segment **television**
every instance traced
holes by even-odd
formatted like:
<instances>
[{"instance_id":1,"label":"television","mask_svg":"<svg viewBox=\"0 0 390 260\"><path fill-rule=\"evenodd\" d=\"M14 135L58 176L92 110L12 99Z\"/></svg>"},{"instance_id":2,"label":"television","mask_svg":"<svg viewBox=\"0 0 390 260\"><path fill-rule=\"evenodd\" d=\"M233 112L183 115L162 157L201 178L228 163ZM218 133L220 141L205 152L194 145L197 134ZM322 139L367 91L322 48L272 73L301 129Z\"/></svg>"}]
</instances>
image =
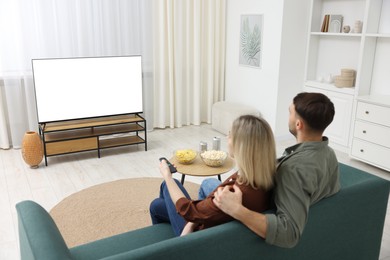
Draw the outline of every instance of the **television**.
<instances>
[{"instance_id":1,"label":"television","mask_svg":"<svg viewBox=\"0 0 390 260\"><path fill-rule=\"evenodd\" d=\"M32 63L34 84L36 99L38 119L39 124L51 122L64 121L68 120L93 118L105 116L121 115L133 113L140 113L143 111L142 80L142 60L141 56L127 56L113 57L108 57L61 58L43 59L33 59Z\"/></svg>"}]
</instances>

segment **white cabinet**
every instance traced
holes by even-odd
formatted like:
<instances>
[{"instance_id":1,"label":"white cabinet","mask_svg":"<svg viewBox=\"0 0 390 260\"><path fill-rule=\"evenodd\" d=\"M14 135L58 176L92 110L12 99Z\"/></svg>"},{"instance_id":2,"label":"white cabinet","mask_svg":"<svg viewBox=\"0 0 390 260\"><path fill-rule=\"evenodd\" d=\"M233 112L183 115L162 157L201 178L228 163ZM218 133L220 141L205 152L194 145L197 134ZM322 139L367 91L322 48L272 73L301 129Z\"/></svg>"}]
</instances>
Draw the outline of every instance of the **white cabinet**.
<instances>
[{"instance_id":1,"label":"white cabinet","mask_svg":"<svg viewBox=\"0 0 390 260\"><path fill-rule=\"evenodd\" d=\"M305 74L305 90L312 89L320 90L331 98L336 108L336 115L334 121L327 131L330 138L338 145L345 148L352 157L380 167L389 170L389 166L382 155L387 148L383 141L379 141L374 138L385 138L390 139L388 130L389 124L379 123L374 117L386 116L390 119L390 74L388 69L390 65L390 0L311 0L311 22L309 30ZM348 33L340 32L321 32L322 23L326 14L343 15L343 25L349 25L353 31ZM356 70L356 77L354 86L349 88L338 88L329 80L332 76L339 75L343 68ZM353 32L355 21L359 20L363 23L362 32ZM366 111L367 106L371 107L372 115L363 115L361 111ZM363 129L367 134L362 134Z\"/></svg>"},{"instance_id":2,"label":"white cabinet","mask_svg":"<svg viewBox=\"0 0 390 260\"><path fill-rule=\"evenodd\" d=\"M353 96L351 95L334 92L328 92L328 96L334 104L336 113L333 121L324 134L330 133L328 135L331 141L340 145L345 148L345 147L349 147L349 137L351 122L351 117L353 105Z\"/></svg>"},{"instance_id":3,"label":"white cabinet","mask_svg":"<svg viewBox=\"0 0 390 260\"><path fill-rule=\"evenodd\" d=\"M351 154L352 157L366 162L390 171L390 111L390 99L372 96L359 97L357 104L356 118L353 134Z\"/></svg>"},{"instance_id":4,"label":"white cabinet","mask_svg":"<svg viewBox=\"0 0 390 260\"><path fill-rule=\"evenodd\" d=\"M314 87L309 87L307 86L303 89L307 92L318 92L327 95L334 104L336 113L332 123L329 125L324 134L329 138L331 144L336 148L343 151L348 152L349 142L349 138L351 122L352 118L351 117L353 107L353 103L354 95L350 94L335 92Z\"/></svg>"}]
</instances>

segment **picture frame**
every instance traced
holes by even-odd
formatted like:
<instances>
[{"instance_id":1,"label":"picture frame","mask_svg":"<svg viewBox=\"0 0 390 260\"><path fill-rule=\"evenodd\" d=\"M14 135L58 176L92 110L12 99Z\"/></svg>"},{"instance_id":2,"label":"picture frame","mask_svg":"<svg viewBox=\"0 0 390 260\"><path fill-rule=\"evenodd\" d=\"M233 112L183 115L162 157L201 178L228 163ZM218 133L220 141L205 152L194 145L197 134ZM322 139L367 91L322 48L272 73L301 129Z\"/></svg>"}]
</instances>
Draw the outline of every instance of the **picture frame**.
<instances>
[{"instance_id":1,"label":"picture frame","mask_svg":"<svg viewBox=\"0 0 390 260\"><path fill-rule=\"evenodd\" d=\"M247 66L257 68L261 68L262 52L262 46L263 24L263 14L249 14L247 15L241 15L240 26L239 51L239 64L243 66Z\"/></svg>"},{"instance_id":2,"label":"picture frame","mask_svg":"<svg viewBox=\"0 0 390 260\"><path fill-rule=\"evenodd\" d=\"M328 32L335 33L340 33L342 32L343 22L343 16L341 15L337 15L331 14L329 18L329 21Z\"/></svg>"}]
</instances>

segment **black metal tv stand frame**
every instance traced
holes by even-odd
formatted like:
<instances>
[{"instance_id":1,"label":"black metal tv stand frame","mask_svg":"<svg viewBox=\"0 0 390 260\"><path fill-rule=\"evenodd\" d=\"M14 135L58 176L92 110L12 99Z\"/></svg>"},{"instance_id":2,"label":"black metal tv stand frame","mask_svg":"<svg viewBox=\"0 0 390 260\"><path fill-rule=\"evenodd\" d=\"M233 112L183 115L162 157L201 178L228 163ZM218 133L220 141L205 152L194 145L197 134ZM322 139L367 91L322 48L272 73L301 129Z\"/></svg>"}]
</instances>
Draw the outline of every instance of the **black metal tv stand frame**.
<instances>
[{"instance_id":1,"label":"black metal tv stand frame","mask_svg":"<svg viewBox=\"0 0 390 260\"><path fill-rule=\"evenodd\" d=\"M100 151L104 149L122 146L141 144L145 144L145 151L147 151L147 141L146 120L137 113L123 115L103 117L88 119L80 119L49 123L39 124L39 131L43 141L45 161L45 165L48 166L47 157L96 150L100 159L101 154Z\"/></svg>"}]
</instances>

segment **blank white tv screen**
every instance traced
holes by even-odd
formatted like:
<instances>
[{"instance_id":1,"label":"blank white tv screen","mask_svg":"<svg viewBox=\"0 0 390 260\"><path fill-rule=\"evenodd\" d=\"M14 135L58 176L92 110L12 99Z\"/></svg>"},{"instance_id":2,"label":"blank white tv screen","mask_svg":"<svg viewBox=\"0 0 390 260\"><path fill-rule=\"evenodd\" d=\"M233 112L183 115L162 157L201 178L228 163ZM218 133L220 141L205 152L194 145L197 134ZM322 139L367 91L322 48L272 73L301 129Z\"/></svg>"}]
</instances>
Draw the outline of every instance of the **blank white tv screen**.
<instances>
[{"instance_id":1,"label":"blank white tv screen","mask_svg":"<svg viewBox=\"0 0 390 260\"><path fill-rule=\"evenodd\" d=\"M32 60L34 82L37 106L38 118L38 122L41 123L115 115L134 113L139 113L143 111L142 94L142 65L141 56L124 56L122 57L103 57L81 58L37 59Z\"/></svg>"}]
</instances>

